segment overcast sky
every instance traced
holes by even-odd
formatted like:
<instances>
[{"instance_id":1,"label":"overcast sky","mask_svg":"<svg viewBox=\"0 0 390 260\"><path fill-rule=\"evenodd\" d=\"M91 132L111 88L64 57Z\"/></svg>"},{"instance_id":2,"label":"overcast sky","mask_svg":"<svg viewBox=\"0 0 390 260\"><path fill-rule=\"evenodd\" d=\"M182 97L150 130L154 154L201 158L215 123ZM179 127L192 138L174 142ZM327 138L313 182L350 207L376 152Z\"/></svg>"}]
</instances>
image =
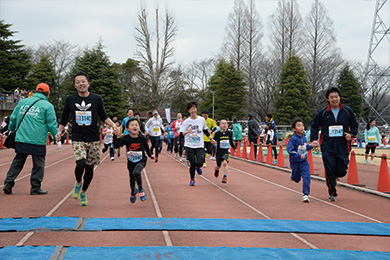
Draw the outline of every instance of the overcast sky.
<instances>
[{"instance_id":1,"label":"overcast sky","mask_svg":"<svg viewBox=\"0 0 390 260\"><path fill-rule=\"evenodd\" d=\"M101 38L106 51L112 62L124 62L129 58L135 58L136 46L134 36L140 4L139 0L112 0L108 1L84 0L44 0L40 1L30 0L0 0L0 19L12 25L11 30L19 32L14 35L14 39L22 40L22 44L35 47L53 40L63 40L83 47L87 46L93 47ZM218 53L223 43L228 15L232 11L234 0L163 0L157 1L145 0L151 17L157 4L163 11L167 7L176 20L178 30L175 43L176 49L174 60L184 65L195 60L199 61L209 58ZM334 27L337 38L337 45L342 51L344 58L354 61L366 62L376 0L321 0L328 10L329 17L334 21ZM276 9L278 0L257 0L255 4L264 26L264 34L263 45L268 45L268 18ZM383 65L390 66L390 48L388 40L375 54L375 58ZM305 17L310 10L313 0L297 0L301 16ZM389 26L390 5L388 2L385 11L385 23Z\"/></svg>"}]
</instances>

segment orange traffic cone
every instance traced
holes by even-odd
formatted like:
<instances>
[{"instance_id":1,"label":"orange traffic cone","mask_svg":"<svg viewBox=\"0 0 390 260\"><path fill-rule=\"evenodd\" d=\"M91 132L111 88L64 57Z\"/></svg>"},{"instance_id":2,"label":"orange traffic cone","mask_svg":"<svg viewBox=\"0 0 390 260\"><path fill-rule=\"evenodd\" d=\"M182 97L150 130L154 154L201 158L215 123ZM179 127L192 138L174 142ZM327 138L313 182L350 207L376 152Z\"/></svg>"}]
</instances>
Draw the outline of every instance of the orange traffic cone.
<instances>
[{"instance_id":1,"label":"orange traffic cone","mask_svg":"<svg viewBox=\"0 0 390 260\"><path fill-rule=\"evenodd\" d=\"M249 161L250 160L255 161L254 145L253 143L250 147Z\"/></svg>"},{"instance_id":2,"label":"orange traffic cone","mask_svg":"<svg viewBox=\"0 0 390 260\"><path fill-rule=\"evenodd\" d=\"M284 159L283 151L283 147L281 144L280 146L278 158L277 164L276 165L280 167L284 167L285 166Z\"/></svg>"},{"instance_id":3,"label":"orange traffic cone","mask_svg":"<svg viewBox=\"0 0 390 260\"><path fill-rule=\"evenodd\" d=\"M232 146L230 146L230 153L233 157L235 153L235 152Z\"/></svg>"},{"instance_id":4,"label":"orange traffic cone","mask_svg":"<svg viewBox=\"0 0 390 260\"><path fill-rule=\"evenodd\" d=\"M242 142L238 141L237 148L236 157L241 157L241 143Z\"/></svg>"},{"instance_id":5,"label":"orange traffic cone","mask_svg":"<svg viewBox=\"0 0 390 260\"><path fill-rule=\"evenodd\" d=\"M5 149L4 145L3 136L2 134L1 136L0 140L1 138L0 143L0 149Z\"/></svg>"},{"instance_id":6,"label":"orange traffic cone","mask_svg":"<svg viewBox=\"0 0 390 260\"><path fill-rule=\"evenodd\" d=\"M247 159L248 157L247 153L247 149L246 140L243 145L243 152L242 150L241 158Z\"/></svg>"},{"instance_id":7,"label":"orange traffic cone","mask_svg":"<svg viewBox=\"0 0 390 260\"><path fill-rule=\"evenodd\" d=\"M377 191L383 192L390 193L390 182L388 166L386 153L382 155L380 170L378 181Z\"/></svg>"},{"instance_id":8,"label":"orange traffic cone","mask_svg":"<svg viewBox=\"0 0 390 260\"><path fill-rule=\"evenodd\" d=\"M49 145L50 144L49 137L47 134L47 145Z\"/></svg>"},{"instance_id":9,"label":"orange traffic cone","mask_svg":"<svg viewBox=\"0 0 390 260\"><path fill-rule=\"evenodd\" d=\"M312 151L310 149L308 152L307 159L309 163L310 170L310 174L313 175L314 175L313 159L312 155Z\"/></svg>"},{"instance_id":10,"label":"orange traffic cone","mask_svg":"<svg viewBox=\"0 0 390 260\"><path fill-rule=\"evenodd\" d=\"M358 186L366 186L359 184L359 182L357 168L355 152L353 150L351 153L349 167L348 172L348 176L347 183L350 184Z\"/></svg>"},{"instance_id":11,"label":"orange traffic cone","mask_svg":"<svg viewBox=\"0 0 390 260\"><path fill-rule=\"evenodd\" d=\"M100 135L100 143L104 142L102 140L102 135Z\"/></svg>"},{"instance_id":12,"label":"orange traffic cone","mask_svg":"<svg viewBox=\"0 0 390 260\"><path fill-rule=\"evenodd\" d=\"M288 136L285 140L285 144L287 147L289 140Z\"/></svg>"},{"instance_id":13,"label":"orange traffic cone","mask_svg":"<svg viewBox=\"0 0 390 260\"><path fill-rule=\"evenodd\" d=\"M262 143L260 142L259 144L257 156L257 162L262 162L264 161L262 147Z\"/></svg>"},{"instance_id":14,"label":"orange traffic cone","mask_svg":"<svg viewBox=\"0 0 390 260\"><path fill-rule=\"evenodd\" d=\"M267 156L266 160L266 164L272 165L273 164L272 151L271 146L272 145L268 144Z\"/></svg>"},{"instance_id":15,"label":"orange traffic cone","mask_svg":"<svg viewBox=\"0 0 390 260\"><path fill-rule=\"evenodd\" d=\"M66 141L65 145L66 144L70 144L69 139L69 134L67 134Z\"/></svg>"}]
</instances>

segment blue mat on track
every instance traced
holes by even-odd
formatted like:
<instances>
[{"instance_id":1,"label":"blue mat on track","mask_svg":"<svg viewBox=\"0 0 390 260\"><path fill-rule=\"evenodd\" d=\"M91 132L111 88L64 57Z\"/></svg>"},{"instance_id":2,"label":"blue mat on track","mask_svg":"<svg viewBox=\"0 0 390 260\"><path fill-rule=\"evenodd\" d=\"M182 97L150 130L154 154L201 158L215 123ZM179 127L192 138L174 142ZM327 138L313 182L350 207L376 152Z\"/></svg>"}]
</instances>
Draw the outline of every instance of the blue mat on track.
<instances>
[{"instance_id":1,"label":"blue mat on track","mask_svg":"<svg viewBox=\"0 0 390 260\"><path fill-rule=\"evenodd\" d=\"M186 218L87 218L83 231L92 231L101 230L105 231L114 230L141 230L156 231L160 230L177 231L218 231L257 232L310 233L333 234L356 235L390 236L390 224L384 223L344 222L311 221L289 220L249 219L208 219ZM8 218L0 219L0 231L30 231L42 229L63 230L75 230L76 225L78 218L74 217L43 217L41 218L24 218L16 219Z\"/></svg>"},{"instance_id":2,"label":"blue mat on track","mask_svg":"<svg viewBox=\"0 0 390 260\"><path fill-rule=\"evenodd\" d=\"M390 252L366 251L331 250L319 249L295 249L273 248L254 248L232 247L159 247L68 247L63 260L81 259L88 260L111 259L184 259L190 260L193 259L200 259L204 260L219 259L227 260L232 259L294 259L298 260L315 259L365 259L370 260L374 259L379 260L390 258ZM28 260L43 259L49 259L54 252L55 248L54 246L47 247L43 246L37 247L28 246L22 247L17 247L11 246L9 247L0 248L0 255L2 260L21 259Z\"/></svg>"}]
</instances>

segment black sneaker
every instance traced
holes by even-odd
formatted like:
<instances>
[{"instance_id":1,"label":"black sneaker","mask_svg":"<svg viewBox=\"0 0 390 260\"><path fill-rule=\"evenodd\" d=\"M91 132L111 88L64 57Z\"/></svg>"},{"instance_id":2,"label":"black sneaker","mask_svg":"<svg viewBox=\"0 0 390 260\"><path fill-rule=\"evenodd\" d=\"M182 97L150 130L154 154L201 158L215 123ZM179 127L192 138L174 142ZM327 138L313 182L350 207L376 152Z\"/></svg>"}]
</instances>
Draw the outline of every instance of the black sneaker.
<instances>
[{"instance_id":1,"label":"black sneaker","mask_svg":"<svg viewBox=\"0 0 390 260\"><path fill-rule=\"evenodd\" d=\"M12 194L12 188L4 187L3 186L3 190L5 194L10 194L8 195Z\"/></svg>"},{"instance_id":2,"label":"black sneaker","mask_svg":"<svg viewBox=\"0 0 390 260\"><path fill-rule=\"evenodd\" d=\"M328 201L337 201L337 197L332 195L328 198Z\"/></svg>"},{"instance_id":3,"label":"black sneaker","mask_svg":"<svg viewBox=\"0 0 390 260\"><path fill-rule=\"evenodd\" d=\"M217 179L219 175L219 169L215 169L214 175Z\"/></svg>"}]
</instances>

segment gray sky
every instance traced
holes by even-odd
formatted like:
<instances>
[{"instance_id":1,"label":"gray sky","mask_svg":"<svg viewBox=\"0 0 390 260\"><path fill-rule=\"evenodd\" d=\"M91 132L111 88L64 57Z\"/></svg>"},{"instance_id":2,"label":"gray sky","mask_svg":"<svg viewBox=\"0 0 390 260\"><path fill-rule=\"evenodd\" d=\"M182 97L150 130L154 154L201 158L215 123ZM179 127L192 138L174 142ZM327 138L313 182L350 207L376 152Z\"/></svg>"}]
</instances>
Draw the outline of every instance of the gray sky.
<instances>
[{"instance_id":1,"label":"gray sky","mask_svg":"<svg viewBox=\"0 0 390 260\"><path fill-rule=\"evenodd\" d=\"M0 19L13 25L11 29L18 32L14 35L14 39L22 40L22 44L29 46L36 46L55 40L64 40L82 47L86 46L93 47L101 38L106 52L112 62L124 62L129 58L135 58L136 44L134 39L140 2L135 0L113 0L109 1L85 0L76 1L72 0L0 0ZM209 58L218 53L223 43L227 18L233 7L234 0L144 0L152 18L154 9L157 5L163 10L168 9L175 17L178 29L175 45L176 46L175 61L184 64L194 61ZM334 27L337 37L337 45L342 51L344 58L354 61L366 62L376 0L321 0L328 10L328 15L334 22ZM255 4L264 26L263 46L268 45L268 18L276 9L278 0L257 0ZM390 62L390 48L388 41L374 54L378 62L388 66ZM303 19L310 10L313 0L298 0L299 9ZM389 27L390 4L387 2L387 16L385 21Z\"/></svg>"}]
</instances>

